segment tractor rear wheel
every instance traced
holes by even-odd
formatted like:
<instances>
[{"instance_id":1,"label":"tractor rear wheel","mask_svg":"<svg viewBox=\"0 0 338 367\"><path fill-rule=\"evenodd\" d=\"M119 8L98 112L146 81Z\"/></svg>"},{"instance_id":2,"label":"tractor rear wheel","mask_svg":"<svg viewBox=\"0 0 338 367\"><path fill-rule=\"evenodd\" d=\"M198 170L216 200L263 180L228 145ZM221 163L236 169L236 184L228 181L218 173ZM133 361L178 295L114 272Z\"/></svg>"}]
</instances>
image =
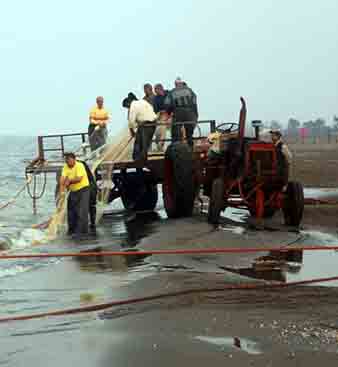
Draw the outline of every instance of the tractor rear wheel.
<instances>
[{"instance_id":1,"label":"tractor rear wheel","mask_svg":"<svg viewBox=\"0 0 338 367\"><path fill-rule=\"evenodd\" d=\"M195 192L193 173L193 157L191 148L187 144L178 142L170 145L167 149L165 157L164 169L163 194L164 207L169 218L187 217L192 216L194 204Z\"/></svg>"},{"instance_id":2,"label":"tractor rear wheel","mask_svg":"<svg viewBox=\"0 0 338 367\"><path fill-rule=\"evenodd\" d=\"M287 187L286 196L284 200L283 210L285 222L286 225L298 227L302 221L304 209L304 193L303 186L298 182L289 182Z\"/></svg>"},{"instance_id":3,"label":"tractor rear wheel","mask_svg":"<svg viewBox=\"0 0 338 367\"><path fill-rule=\"evenodd\" d=\"M224 186L224 182L221 178L217 178L217 179L213 181L212 188L209 205L208 214L208 222L215 225L219 224L220 213L224 210L225 205L224 194L225 193Z\"/></svg>"}]
</instances>

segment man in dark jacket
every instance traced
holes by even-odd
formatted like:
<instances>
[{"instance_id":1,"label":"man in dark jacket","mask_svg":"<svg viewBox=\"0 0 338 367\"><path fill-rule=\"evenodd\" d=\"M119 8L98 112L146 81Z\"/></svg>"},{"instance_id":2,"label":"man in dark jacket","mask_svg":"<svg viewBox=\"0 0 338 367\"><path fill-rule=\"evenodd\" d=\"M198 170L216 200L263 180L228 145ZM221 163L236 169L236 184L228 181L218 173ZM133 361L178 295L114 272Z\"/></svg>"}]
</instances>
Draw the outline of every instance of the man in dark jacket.
<instances>
[{"instance_id":1,"label":"man in dark jacket","mask_svg":"<svg viewBox=\"0 0 338 367\"><path fill-rule=\"evenodd\" d=\"M150 104L153 106L154 104L154 100L155 96L153 91L153 87L150 83L146 83L144 86L144 92L145 94L143 98L145 100Z\"/></svg>"},{"instance_id":2,"label":"man in dark jacket","mask_svg":"<svg viewBox=\"0 0 338 367\"><path fill-rule=\"evenodd\" d=\"M175 82L175 87L168 95L165 100L165 107L167 112L173 115L172 134L172 138L174 142L182 139L182 127L185 129L187 141L190 146L193 147L193 137L194 129L196 125L198 119L198 115L197 98L195 93L184 82L181 78L177 78Z\"/></svg>"},{"instance_id":3,"label":"man in dark jacket","mask_svg":"<svg viewBox=\"0 0 338 367\"><path fill-rule=\"evenodd\" d=\"M163 85L159 83L155 85L155 92L156 94L154 100L154 112L158 115L158 119L159 125L156 130L155 135L155 143L156 141L158 151L164 151L165 143L167 132L171 127L172 119L170 114L166 111L165 102L167 96L169 92L164 89Z\"/></svg>"}]
</instances>

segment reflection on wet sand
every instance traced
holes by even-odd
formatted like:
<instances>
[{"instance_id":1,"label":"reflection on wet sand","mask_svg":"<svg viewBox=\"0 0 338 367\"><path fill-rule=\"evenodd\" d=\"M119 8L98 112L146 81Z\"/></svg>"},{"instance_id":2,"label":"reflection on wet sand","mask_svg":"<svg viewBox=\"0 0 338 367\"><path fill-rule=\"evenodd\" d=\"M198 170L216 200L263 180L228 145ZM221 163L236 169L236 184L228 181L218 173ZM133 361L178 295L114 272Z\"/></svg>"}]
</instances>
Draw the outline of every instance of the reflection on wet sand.
<instances>
[{"instance_id":1,"label":"reflection on wet sand","mask_svg":"<svg viewBox=\"0 0 338 367\"><path fill-rule=\"evenodd\" d=\"M111 215L105 215L103 225L107 228L108 226L110 230L109 237L120 242L122 247L133 247L137 245L141 239L146 237L152 234L157 230L158 230L157 225L161 218L156 212L134 213L131 214L124 212L119 215L113 212Z\"/></svg>"},{"instance_id":2,"label":"reflection on wet sand","mask_svg":"<svg viewBox=\"0 0 338 367\"><path fill-rule=\"evenodd\" d=\"M311 279L332 277L337 275L337 259L338 253L334 251L303 251L290 249L288 252L274 251L270 252L269 255L256 258L252 263L250 267L242 267L238 268L232 267L221 267L223 270L243 276L256 279L286 283L294 281L302 281ZM322 283L319 285L338 287L338 282Z\"/></svg>"},{"instance_id":3,"label":"reflection on wet sand","mask_svg":"<svg viewBox=\"0 0 338 367\"><path fill-rule=\"evenodd\" d=\"M255 259L250 267L232 268L234 267L222 267L224 270L250 278L286 283L288 279L288 273L297 273L301 271L301 265L303 261L303 251L295 250L291 250L287 252L271 251L268 256L263 256Z\"/></svg>"},{"instance_id":4,"label":"reflection on wet sand","mask_svg":"<svg viewBox=\"0 0 338 367\"><path fill-rule=\"evenodd\" d=\"M112 217L112 232L113 238L118 238L119 240L118 249L116 246L104 247L97 247L90 250L94 252L117 251L120 249L124 251L128 251L128 249L134 249L140 240L151 234L155 231L155 222L161 220L158 214L150 211L149 213L135 214L131 216L123 217L123 221L118 217ZM145 262L142 261L148 256L141 255L123 256L124 255L110 257L97 255L95 256L86 258L80 257L75 258L79 265L81 270L89 272L127 272L129 268L141 265Z\"/></svg>"},{"instance_id":5,"label":"reflection on wet sand","mask_svg":"<svg viewBox=\"0 0 338 367\"><path fill-rule=\"evenodd\" d=\"M148 256L142 255L134 255L128 256L124 255L118 256L107 256L95 255L97 256L85 257L77 257L75 258L79 265L81 270L91 272L126 272L132 267L138 266L143 264L143 259ZM106 248L102 248L99 247L92 250L99 253L110 250ZM110 249L116 251L116 247L115 249Z\"/></svg>"}]
</instances>

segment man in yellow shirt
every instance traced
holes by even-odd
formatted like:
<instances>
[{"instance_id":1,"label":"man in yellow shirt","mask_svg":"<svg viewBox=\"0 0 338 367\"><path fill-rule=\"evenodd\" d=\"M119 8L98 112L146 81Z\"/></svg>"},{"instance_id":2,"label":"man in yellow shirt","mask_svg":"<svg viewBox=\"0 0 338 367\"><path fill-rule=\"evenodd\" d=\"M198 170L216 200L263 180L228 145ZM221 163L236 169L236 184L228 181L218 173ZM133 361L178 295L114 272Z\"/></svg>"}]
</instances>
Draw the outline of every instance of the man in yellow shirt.
<instances>
[{"instance_id":1,"label":"man in yellow shirt","mask_svg":"<svg viewBox=\"0 0 338 367\"><path fill-rule=\"evenodd\" d=\"M96 100L96 106L91 109L89 117L89 125L88 129L89 141L92 151L95 151L106 143L107 133L107 125L109 121L109 115L108 111L104 107L104 98L100 95Z\"/></svg>"},{"instance_id":2,"label":"man in yellow shirt","mask_svg":"<svg viewBox=\"0 0 338 367\"><path fill-rule=\"evenodd\" d=\"M84 165L76 160L76 156L72 153L65 153L65 160L66 163L63 168L60 183L61 192L64 192L66 188L70 191L67 204L68 222L68 234L77 237L87 236L88 232L88 224L90 185L88 176Z\"/></svg>"}]
</instances>

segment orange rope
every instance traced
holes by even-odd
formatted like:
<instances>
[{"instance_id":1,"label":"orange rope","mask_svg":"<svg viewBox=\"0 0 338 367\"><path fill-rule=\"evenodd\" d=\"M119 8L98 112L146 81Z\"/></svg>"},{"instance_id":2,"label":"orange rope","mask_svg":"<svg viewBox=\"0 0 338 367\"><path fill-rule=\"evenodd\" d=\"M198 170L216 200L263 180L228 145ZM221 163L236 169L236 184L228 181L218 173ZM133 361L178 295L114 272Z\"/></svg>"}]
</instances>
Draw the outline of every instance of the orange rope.
<instances>
[{"instance_id":1,"label":"orange rope","mask_svg":"<svg viewBox=\"0 0 338 367\"><path fill-rule=\"evenodd\" d=\"M222 248L200 249L190 249L160 250L138 251L118 251L86 252L55 253L22 254L0 255L0 260L26 259L39 258L57 258L80 257L110 256L139 256L162 255L187 255L210 254L241 254L245 253L276 252L303 251L338 251L338 246L329 246L325 247L317 246L305 246L307 247L277 248L269 247L266 248L262 247L256 248Z\"/></svg>"},{"instance_id":2,"label":"orange rope","mask_svg":"<svg viewBox=\"0 0 338 367\"><path fill-rule=\"evenodd\" d=\"M199 293L212 293L236 290L254 290L277 289L284 289L296 286L300 286L334 281L338 281L338 276L334 277L328 278L321 278L295 282L285 283L271 283L263 284L251 283L235 285L231 285L231 284L216 288L211 288L191 289L170 293L165 293L149 296L139 298L129 299L82 307L48 312L30 315L12 317L0 318L0 323L4 323L16 321L21 321L51 317L84 313L100 311L113 307L139 303L161 299Z\"/></svg>"}]
</instances>

